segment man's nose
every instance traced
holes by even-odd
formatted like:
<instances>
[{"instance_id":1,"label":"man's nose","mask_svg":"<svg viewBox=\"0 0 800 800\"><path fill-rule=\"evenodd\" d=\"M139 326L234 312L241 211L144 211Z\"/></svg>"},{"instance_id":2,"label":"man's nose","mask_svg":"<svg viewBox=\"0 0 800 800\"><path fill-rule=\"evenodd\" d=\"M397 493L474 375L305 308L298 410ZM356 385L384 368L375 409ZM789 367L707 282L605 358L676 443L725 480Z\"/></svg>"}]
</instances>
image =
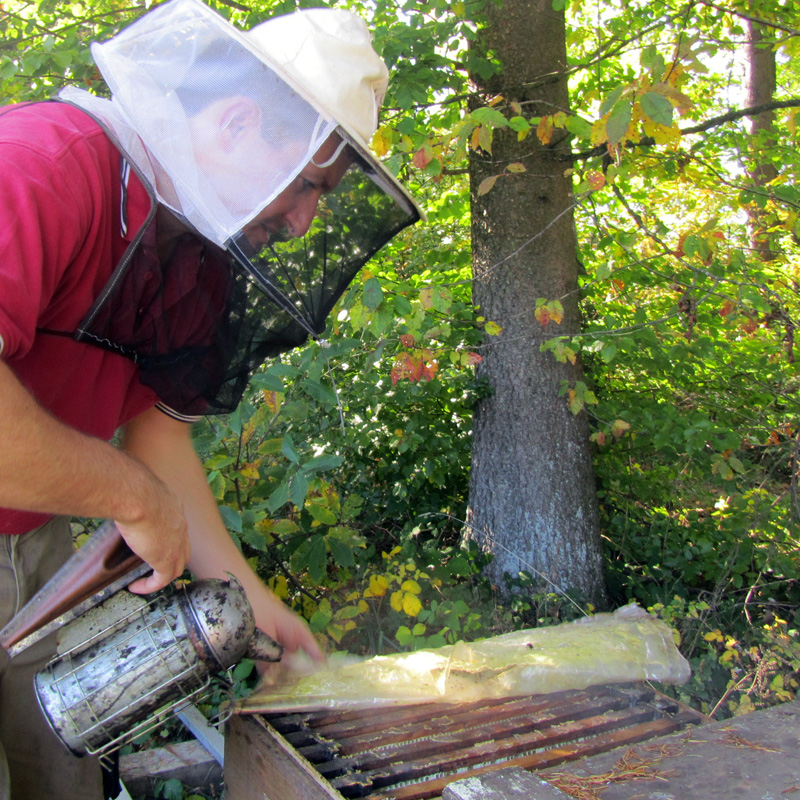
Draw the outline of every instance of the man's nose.
<instances>
[{"instance_id":1,"label":"man's nose","mask_svg":"<svg viewBox=\"0 0 800 800\"><path fill-rule=\"evenodd\" d=\"M300 200L285 214L284 218L291 236L297 238L304 236L307 233L316 214L318 204L320 197L316 192L312 197L304 198Z\"/></svg>"}]
</instances>

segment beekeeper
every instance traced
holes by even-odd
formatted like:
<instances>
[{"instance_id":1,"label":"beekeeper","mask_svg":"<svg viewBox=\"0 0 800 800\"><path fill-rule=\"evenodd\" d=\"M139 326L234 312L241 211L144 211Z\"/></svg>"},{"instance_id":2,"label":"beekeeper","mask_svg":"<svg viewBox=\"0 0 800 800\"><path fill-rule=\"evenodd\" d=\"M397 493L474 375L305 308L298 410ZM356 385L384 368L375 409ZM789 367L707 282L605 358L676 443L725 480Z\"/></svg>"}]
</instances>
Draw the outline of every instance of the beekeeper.
<instances>
[{"instance_id":1,"label":"beekeeper","mask_svg":"<svg viewBox=\"0 0 800 800\"><path fill-rule=\"evenodd\" d=\"M388 78L362 20L343 10L315 9L276 18L243 33L197 0L170 0L91 52L113 95L109 101L76 89L64 90L56 101L3 107L0 112L0 504L0 624L5 625L71 553L70 516L113 519L127 542L154 570L131 587L144 594L161 588L189 567L197 578L236 575L244 584L259 626L291 651L300 648L319 658L319 648L305 623L278 600L252 572L224 527L191 439L191 422L201 416L235 409L253 370L266 360L323 332L326 315L363 264L389 239L420 216L412 199L368 150ZM32 677L49 655L36 645L12 661L0 652L0 798L19 800L101 798L100 771L91 759L73 759L49 731L32 695ZM107 443L121 428L120 447Z\"/></svg>"}]
</instances>

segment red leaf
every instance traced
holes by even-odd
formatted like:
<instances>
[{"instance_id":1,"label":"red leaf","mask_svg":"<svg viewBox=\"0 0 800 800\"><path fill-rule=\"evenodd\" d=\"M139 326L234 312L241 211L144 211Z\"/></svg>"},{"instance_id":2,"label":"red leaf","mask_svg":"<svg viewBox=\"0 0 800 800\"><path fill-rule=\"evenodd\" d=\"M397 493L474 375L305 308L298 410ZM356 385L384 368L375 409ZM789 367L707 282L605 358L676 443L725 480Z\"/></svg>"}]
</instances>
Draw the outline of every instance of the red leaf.
<instances>
[{"instance_id":1,"label":"red leaf","mask_svg":"<svg viewBox=\"0 0 800 800\"><path fill-rule=\"evenodd\" d=\"M424 169L429 164L432 159L432 153L429 147L422 146L414 155L411 162L419 169Z\"/></svg>"},{"instance_id":2,"label":"red leaf","mask_svg":"<svg viewBox=\"0 0 800 800\"><path fill-rule=\"evenodd\" d=\"M416 344L416 340L413 334L405 334L400 336L400 340L402 345L407 348L411 348Z\"/></svg>"},{"instance_id":3,"label":"red leaf","mask_svg":"<svg viewBox=\"0 0 800 800\"><path fill-rule=\"evenodd\" d=\"M550 312L546 306L547 305L539 305L535 310L535 317L542 326L546 326L549 322L551 318Z\"/></svg>"}]
</instances>

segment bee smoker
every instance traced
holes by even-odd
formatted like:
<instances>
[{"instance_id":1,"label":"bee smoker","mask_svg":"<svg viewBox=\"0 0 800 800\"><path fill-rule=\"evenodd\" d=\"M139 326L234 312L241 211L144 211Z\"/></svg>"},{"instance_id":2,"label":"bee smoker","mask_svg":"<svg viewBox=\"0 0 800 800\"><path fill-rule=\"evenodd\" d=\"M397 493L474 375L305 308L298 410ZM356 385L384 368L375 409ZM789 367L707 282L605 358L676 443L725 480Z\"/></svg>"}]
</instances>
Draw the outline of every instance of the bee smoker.
<instances>
[{"instance_id":1,"label":"bee smoker","mask_svg":"<svg viewBox=\"0 0 800 800\"><path fill-rule=\"evenodd\" d=\"M48 633L57 631L56 657L34 677L34 687L41 710L59 739L75 754L107 755L140 734L157 728L177 711L209 693L213 676L247 657L277 662L283 649L255 627L253 613L241 584L232 575L229 581L206 579L163 590L147 601L123 588L150 569L130 552L116 529L109 525L101 527L1 632L0 641L12 657ZM101 589L65 611L61 608L87 592L86 583ZM66 584L72 590L76 581L84 585L68 600L62 598Z\"/></svg>"}]
</instances>

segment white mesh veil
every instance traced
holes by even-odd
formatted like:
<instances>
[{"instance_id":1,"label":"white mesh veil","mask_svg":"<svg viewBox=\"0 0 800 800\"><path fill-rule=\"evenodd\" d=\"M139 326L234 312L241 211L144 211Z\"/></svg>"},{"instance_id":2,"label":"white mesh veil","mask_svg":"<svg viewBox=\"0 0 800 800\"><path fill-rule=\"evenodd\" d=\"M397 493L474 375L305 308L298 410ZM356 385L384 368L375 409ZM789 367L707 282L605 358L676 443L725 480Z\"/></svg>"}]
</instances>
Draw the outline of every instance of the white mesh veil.
<instances>
[{"instance_id":1,"label":"white mesh veil","mask_svg":"<svg viewBox=\"0 0 800 800\"><path fill-rule=\"evenodd\" d=\"M154 10L104 44L92 45L93 56L132 130L121 143L124 148L136 149L136 138L144 143L154 168L158 200L180 213L202 234L221 245L282 191L338 125L311 106L268 61L268 55L253 48L246 36L198 0L174 0ZM252 154L245 151L225 161L225 169L205 174L195 155L196 148L204 146L206 122L200 112L219 99L234 95L254 100L264 112L264 138L273 146L255 169Z\"/></svg>"},{"instance_id":2,"label":"white mesh veil","mask_svg":"<svg viewBox=\"0 0 800 800\"><path fill-rule=\"evenodd\" d=\"M386 83L386 69L372 49L364 22L350 12L319 8L274 19L244 34L198 0L171 0L142 17L112 40L91 49L112 93L112 102L73 89L60 96L94 114L111 132L127 159L152 187L159 202L190 226L166 260L159 247L154 223L118 270L77 331L78 338L118 351L138 361L142 379L176 410L196 414L233 410L251 373L263 360L324 331L326 316L363 264L398 232L421 217L415 202L367 148ZM339 165L336 185L325 188L312 221L291 242L278 235L255 240L246 230L293 193L322 145L328 153L335 142L342 142L329 159ZM160 276L155 291L152 274Z\"/></svg>"}]
</instances>

